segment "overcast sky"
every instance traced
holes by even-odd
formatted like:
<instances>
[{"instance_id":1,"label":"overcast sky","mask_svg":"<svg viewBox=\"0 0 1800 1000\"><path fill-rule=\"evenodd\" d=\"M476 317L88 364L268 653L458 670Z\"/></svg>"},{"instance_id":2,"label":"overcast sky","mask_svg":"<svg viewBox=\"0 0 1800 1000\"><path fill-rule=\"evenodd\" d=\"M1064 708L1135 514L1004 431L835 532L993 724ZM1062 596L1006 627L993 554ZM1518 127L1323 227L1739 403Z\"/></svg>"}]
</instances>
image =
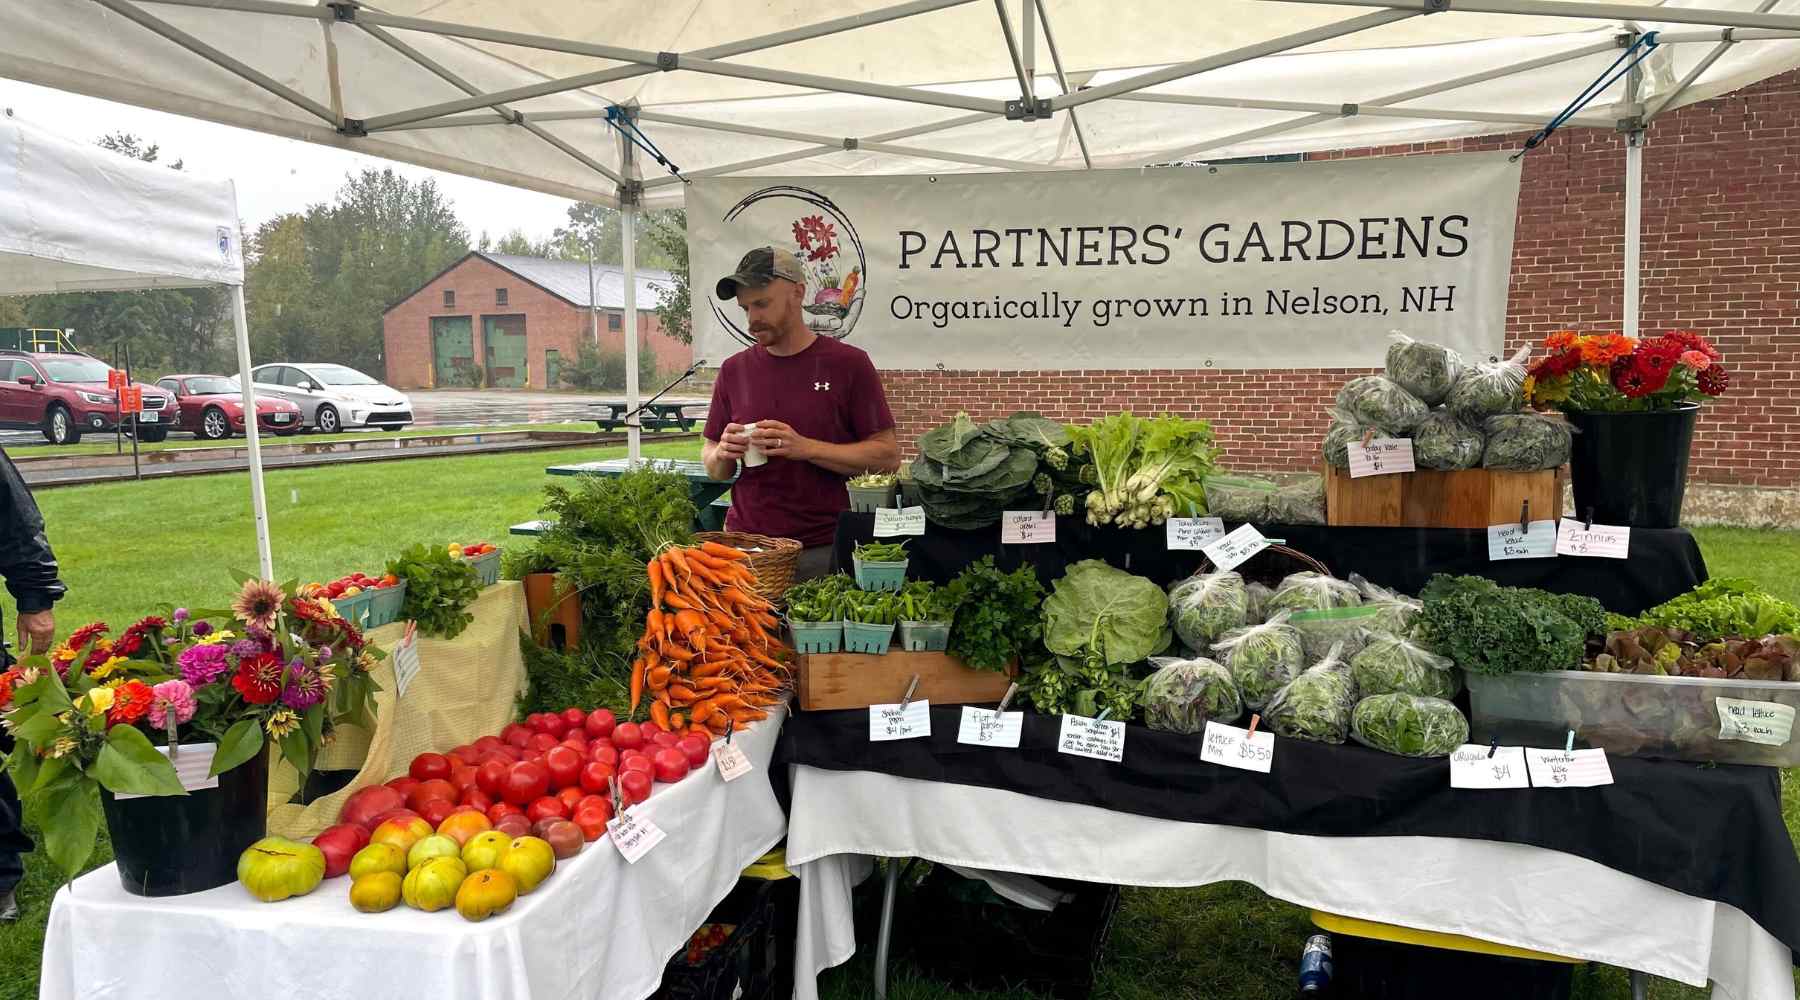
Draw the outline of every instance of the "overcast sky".
<instances>
[{"instance_id":1,"label":"overcast sky","mask_svg":"<svg viewBox=\"0 0 1800 1000\"><path fill-rule=\"evenodd\" d=\"M249 229L274 216L330 199L347 174L369 167L391 167L413 180L435 178L476 241L484 230L496 239L517 227L534 239L544 237L565 220L566 199L332 148L0 79L0 115L9 108L15 119L81 142L91 142L112 131L129 131L161 147L161 162L182 159L186 171L235 181L240 213Z\"/></svg>"}]
</instances>

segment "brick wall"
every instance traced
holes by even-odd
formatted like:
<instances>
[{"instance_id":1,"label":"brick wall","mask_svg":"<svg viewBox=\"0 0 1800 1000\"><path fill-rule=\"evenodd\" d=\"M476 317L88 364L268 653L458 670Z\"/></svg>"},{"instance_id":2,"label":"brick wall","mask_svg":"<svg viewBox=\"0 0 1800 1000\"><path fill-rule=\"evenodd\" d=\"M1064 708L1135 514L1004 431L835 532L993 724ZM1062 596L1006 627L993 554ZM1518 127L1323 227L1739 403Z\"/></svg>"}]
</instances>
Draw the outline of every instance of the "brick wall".
<instances>
[{"instance_id":1,"label":"brick wall","mask_svg":"<svg viewBox=\"0 0 1800 1000\"><path fill-rule=\"evenodd\" d=\"M528 388L545 388L545 351L556 350L565 366L575 361L581 340L589 337L590 314L482 258L470 256L388 311L383 319L387 383L397 388L425 388L433 386L431 319L442 316L466 316L471 319L476 359L485 366L485 347L482 340L483 316L525 316ZM659 370L679 372L692 362L692 348L664 334L653 309L640 304L638 325L644 341L657 354ZM624 331L609 329L607 310L602 310L598 320L600 350L623 352ZM455 307L444 308L443 291L454 290ZM496 304L496 290L507 290L507 305Z\"/></svg>"},{"instance_id":2,"label":"brick wall","mask_svg":"<svg viewBox=\"0 0 1800 1000\"><path fill-rule=\"evenodd\" d=\"M1704 410L1691 457L1694 481L1800 487L1800 73L1788 73L1722 98L1662 115L1652 130L1644 159L1642 331L1652 333L1678 328L1699 331L1718 343L1732 376L1731 392ZM1121 409L1201 416L1213 422L1230 468L1276 472L1316 467L1329 401L1342 381L1367 371L1302 369L1271 371L892 371L883 376L907 449L919 434L962 408L981 418L1032 408L1062 420L1084 419ZM1614 133L1572 128L1525 157L1512 271L1507 338L1509 351L1559 329L1617 330L1622 322L1624 142ZM1318 156L1413 155L1519 147L1523 134Z\"/></svg>"}]
</instances>

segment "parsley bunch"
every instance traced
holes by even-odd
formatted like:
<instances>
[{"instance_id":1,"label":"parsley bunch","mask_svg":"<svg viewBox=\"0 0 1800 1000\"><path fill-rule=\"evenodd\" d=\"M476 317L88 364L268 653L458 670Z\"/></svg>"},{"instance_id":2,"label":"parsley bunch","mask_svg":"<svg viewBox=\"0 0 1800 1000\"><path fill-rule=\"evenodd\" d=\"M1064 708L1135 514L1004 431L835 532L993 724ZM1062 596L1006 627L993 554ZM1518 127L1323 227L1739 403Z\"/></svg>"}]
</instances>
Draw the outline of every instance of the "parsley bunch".
<instances>
[{"instance_id":1,"label":"parsley bunch","mask_svg":"<svg viewBox=\"0 0 1800 1000\"><path fill-rule=\"evenodd\" d=\"M1044 590L1031 566L1023 566L1009 574L996 569L992 556L983 556L946 585L948 600L957 608L947 649L971 668L1002 672L1028 647L1040 641L1043 629L1041 611Z\"/></svg>"}]
</instances>

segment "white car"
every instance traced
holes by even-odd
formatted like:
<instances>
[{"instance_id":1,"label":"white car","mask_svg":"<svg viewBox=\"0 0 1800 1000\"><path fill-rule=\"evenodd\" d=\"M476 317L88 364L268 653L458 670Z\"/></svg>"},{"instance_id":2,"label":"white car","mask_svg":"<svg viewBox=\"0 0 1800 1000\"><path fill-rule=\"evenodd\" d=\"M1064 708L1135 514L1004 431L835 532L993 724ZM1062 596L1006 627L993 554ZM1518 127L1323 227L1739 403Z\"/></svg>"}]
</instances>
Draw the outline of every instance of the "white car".
<instances>
[{"instance_id":1,"label":"white car","mask_svg":"<svg viewBox=\"0 0 1800 1000\"><path fill-rule=\"evenodd\" d=\"M289 400L300 407L304 426L328 434L348 428L371 427L396 431L413 422L412 406L407 396L369 376L348 367L332 363L309 364L274 363L257 366L251 373L257 392Z\"/></svg>"}]
</instances>

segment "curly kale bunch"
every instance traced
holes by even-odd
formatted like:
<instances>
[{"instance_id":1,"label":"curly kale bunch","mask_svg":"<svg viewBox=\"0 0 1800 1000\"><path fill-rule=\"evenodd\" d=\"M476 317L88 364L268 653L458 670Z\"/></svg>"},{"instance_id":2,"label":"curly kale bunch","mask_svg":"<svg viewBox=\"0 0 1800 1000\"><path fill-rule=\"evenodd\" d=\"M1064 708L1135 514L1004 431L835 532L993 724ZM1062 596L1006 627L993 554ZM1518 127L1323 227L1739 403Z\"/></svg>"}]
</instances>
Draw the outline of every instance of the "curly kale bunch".
<instances>
[{"instance_id":1,"label":"curly kale bunch","mask_svg":"<svg viewBox=\"0 0 1800 1000\"><path fill-rule=\"evenodd\" d=\"M1499 674L1577 669L1583 659L1589 634L1604 634L1607 616L1598 601L1581 595L1556 594L1531 588L1503 587L1480 576L1434 575L1421 593L1423 606L1415 625L1415 637L1439 654L1448 656L1459 666L1472 673Z\"/></svg>"}]
</instances>

